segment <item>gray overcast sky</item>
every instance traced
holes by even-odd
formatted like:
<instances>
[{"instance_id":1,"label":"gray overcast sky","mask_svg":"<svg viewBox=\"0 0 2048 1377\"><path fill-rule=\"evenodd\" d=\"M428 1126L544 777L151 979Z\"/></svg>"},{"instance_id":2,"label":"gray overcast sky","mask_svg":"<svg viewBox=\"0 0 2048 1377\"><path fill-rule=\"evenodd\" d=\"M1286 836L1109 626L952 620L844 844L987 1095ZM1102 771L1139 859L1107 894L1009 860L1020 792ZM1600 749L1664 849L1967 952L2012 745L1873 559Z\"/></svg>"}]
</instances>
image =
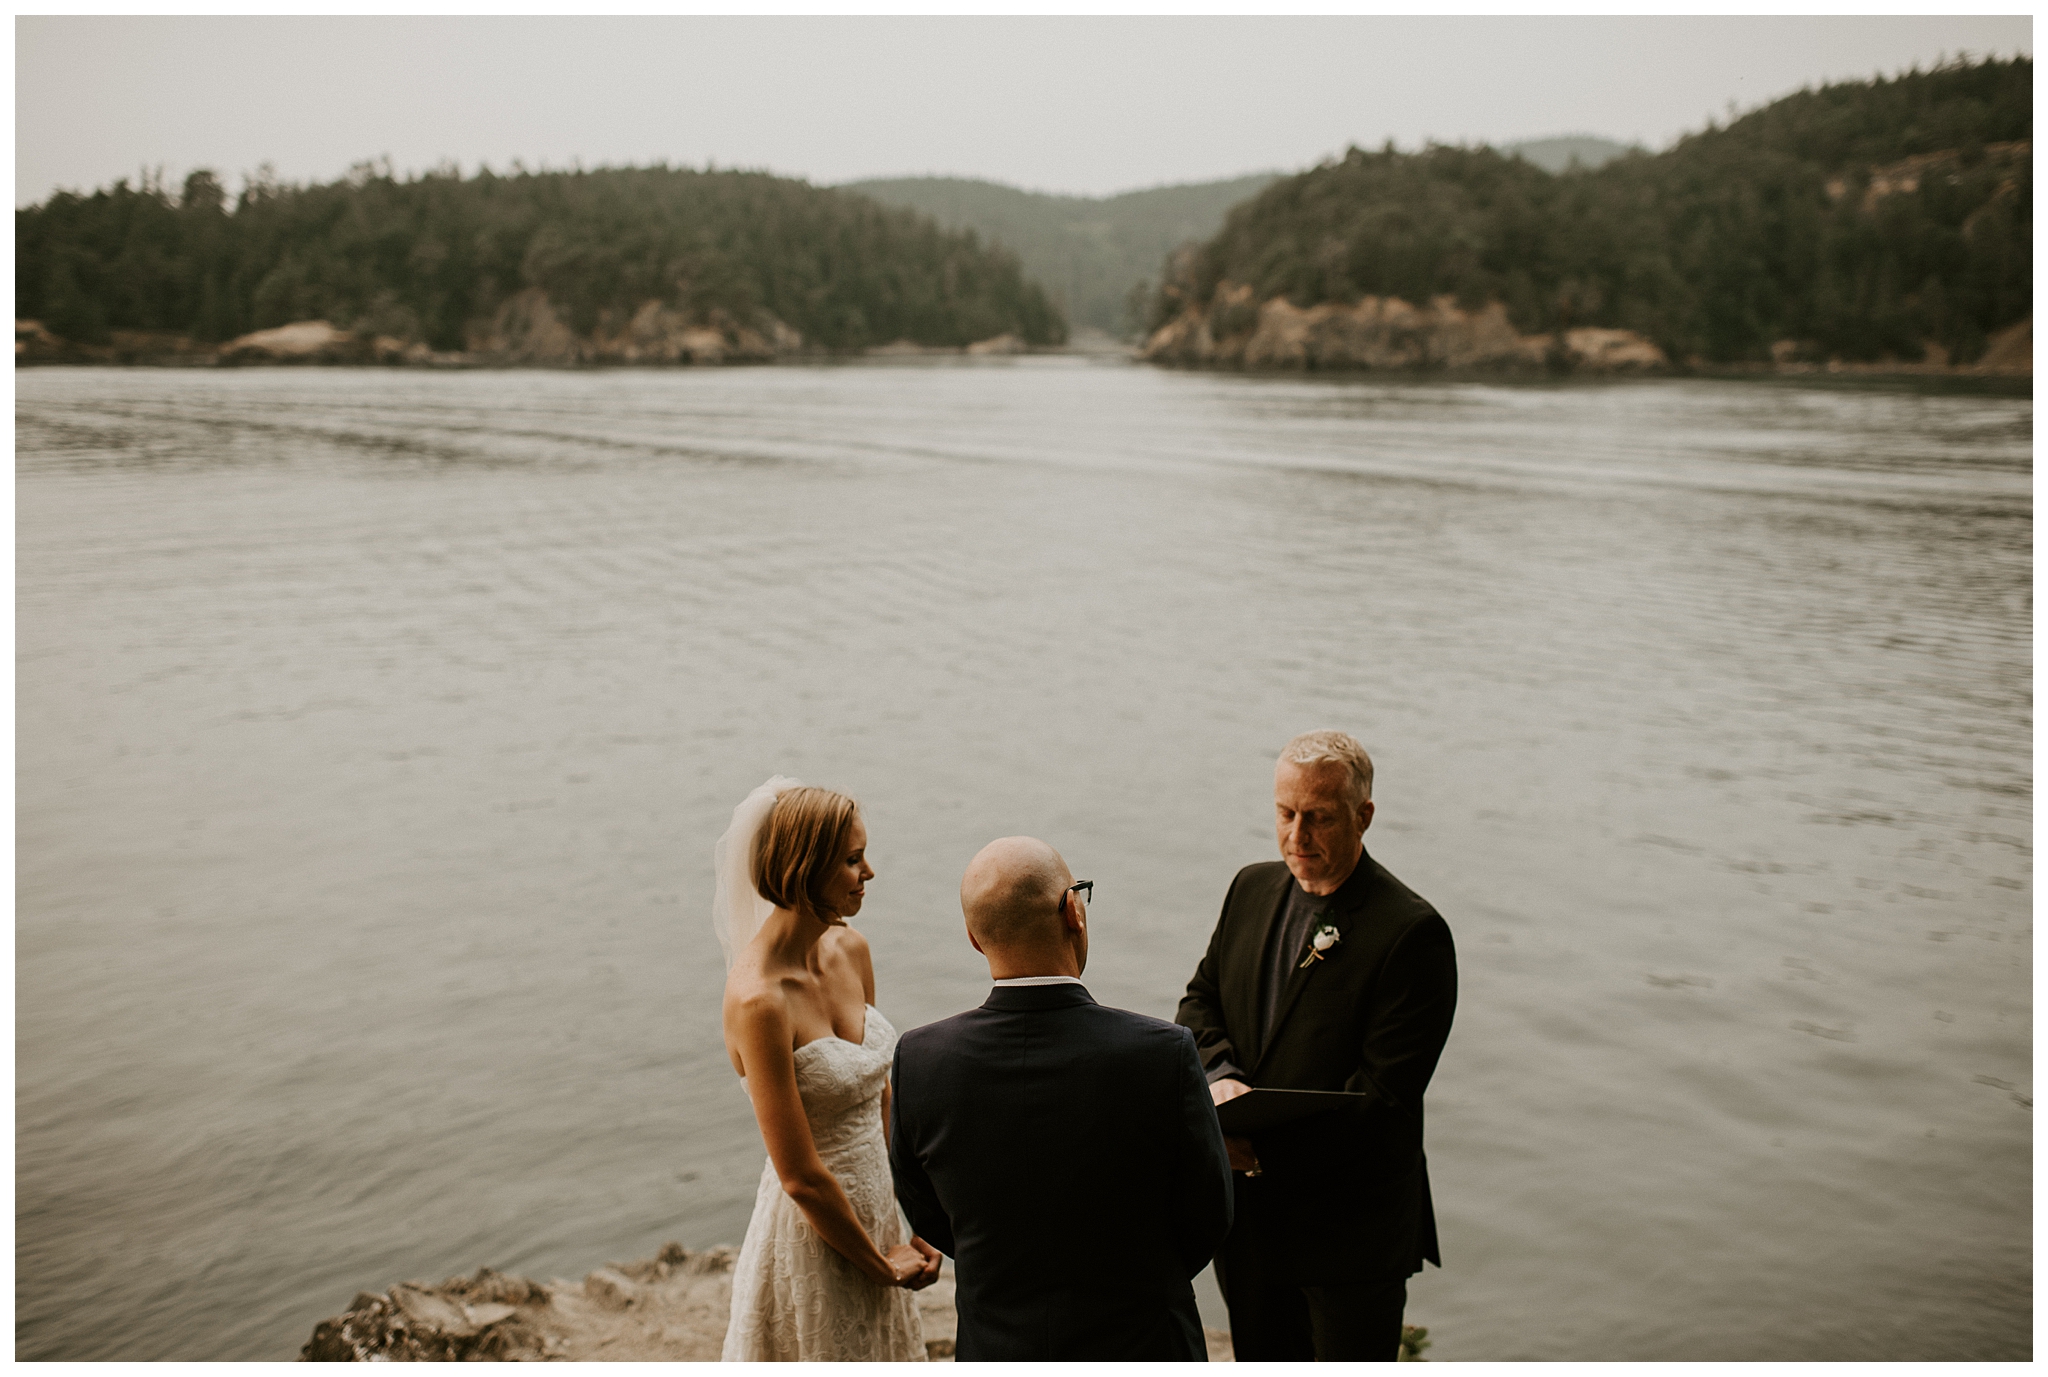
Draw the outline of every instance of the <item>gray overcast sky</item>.
<instances>
[{"instance_id":1,"label":"gray overcast sky","mask_svg":"<svg viewBox=\"0 0 2048 1377\"><path fill-rule=\"evenodd\" d=\"M452 160L463 168L649 162L760 168L828 183L881 175L945 173L1087 195L1311 164L1351 143L1513 140L1578 131L1660 147L1736 104L1744 109L1812 83L1890 73L1949 54L2031 54L2032 19L2016 17L711 18L16 18L16 204L38 201L57 188L87 190L159 165L173 185L195 166L218 169L232 188L265 160L287 181L332 180L362 159L387 155L400 173Z\"/></svg>"}]
</instances>

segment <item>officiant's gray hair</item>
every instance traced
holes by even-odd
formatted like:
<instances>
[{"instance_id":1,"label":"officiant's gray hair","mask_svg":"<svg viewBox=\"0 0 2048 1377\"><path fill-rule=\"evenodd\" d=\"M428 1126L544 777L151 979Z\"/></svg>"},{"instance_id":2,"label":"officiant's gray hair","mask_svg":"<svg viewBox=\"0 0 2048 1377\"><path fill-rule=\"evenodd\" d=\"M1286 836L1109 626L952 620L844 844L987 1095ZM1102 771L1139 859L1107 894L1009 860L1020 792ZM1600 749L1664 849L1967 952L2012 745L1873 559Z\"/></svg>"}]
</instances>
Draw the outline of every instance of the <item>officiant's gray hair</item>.
<instances>
[{"instance_id":1,"label":"officiant's gray hair","mask_svg":"<svg viewBox=\"0 0 2048 1377\"><path fill-rule=\"evenodd\" d=\"M1301 765L1335 762L1346 766L1350 780L1350 804L1355 811L1371 798L1374 768L1371 758L1360 743L1347 733L1331 728L1302 733L1289 741L1280 753L1279 760Z\"/></svg>"}]
</instances>

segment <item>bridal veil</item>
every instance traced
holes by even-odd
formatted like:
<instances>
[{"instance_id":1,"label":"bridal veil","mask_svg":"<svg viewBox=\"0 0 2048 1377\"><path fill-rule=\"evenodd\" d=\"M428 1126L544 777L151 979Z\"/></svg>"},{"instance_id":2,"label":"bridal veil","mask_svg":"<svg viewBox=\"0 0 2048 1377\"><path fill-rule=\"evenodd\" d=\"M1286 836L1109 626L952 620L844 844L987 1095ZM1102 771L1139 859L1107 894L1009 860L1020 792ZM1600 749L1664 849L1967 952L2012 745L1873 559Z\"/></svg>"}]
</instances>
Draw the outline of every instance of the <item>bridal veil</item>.
<instances>
[{"instance_id":1,"label":"bridal veil","mask_svg":"<svg viewBox=\"0 0 2048 1377\"><path fill-rule=\"evenodd\" d=\"M728 970L775 906L756 892L752 877L752 865L759 834L781 792L801 786L801 780L776 774L752 791L733 811L731 823L714 847L715 887L711 920Z\"/></svg>"}]
</instances>

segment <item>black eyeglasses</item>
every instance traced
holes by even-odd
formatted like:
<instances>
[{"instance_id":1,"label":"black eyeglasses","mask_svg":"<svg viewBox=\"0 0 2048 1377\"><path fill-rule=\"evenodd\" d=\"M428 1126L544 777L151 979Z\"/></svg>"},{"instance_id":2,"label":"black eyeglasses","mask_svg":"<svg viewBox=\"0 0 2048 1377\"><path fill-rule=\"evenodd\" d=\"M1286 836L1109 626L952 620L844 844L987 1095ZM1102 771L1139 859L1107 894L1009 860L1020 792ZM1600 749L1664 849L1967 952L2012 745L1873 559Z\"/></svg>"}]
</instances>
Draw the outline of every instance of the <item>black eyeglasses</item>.
<instances>
[{"instance_id":1,"label":"black eyeglasses","mask_svg":"<svg viewBox=\"0 0 2048 1377\"><path fill-rule=\"evenodd\" d=\"M1079 880L1070 885L1065 892L1069 893L1080 891L1084 906L1092 901L1092 889L1094 884L1093 880Z\"/></svg>"}]
</instances>

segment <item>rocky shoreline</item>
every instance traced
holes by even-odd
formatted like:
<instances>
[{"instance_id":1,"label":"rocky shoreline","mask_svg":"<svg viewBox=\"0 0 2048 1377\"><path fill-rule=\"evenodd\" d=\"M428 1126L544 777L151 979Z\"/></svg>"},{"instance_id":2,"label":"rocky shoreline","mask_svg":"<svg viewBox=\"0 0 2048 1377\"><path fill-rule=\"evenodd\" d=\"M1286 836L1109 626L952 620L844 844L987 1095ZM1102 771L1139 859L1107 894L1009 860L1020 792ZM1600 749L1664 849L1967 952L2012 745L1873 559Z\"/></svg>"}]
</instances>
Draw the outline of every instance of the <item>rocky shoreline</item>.
<instances>
[{"instance_id":1,"label":"rocky shoreline","mask_svg":"<svg viewBox=\"0 0 2048 1377\"><path fill-rule=\"evenodd\" d=\"M113 330L102 344L60 338L39 321L16 319L16 365L97 364L187 367L267 365L371 365L439 368L723 365L833 356L810 346L800 333L767 314L743 323L716 309L699 318L650 300L631 313L605 312L588 333L577 334L545 292L528 288L505 301L488 321L473 326L461 350L437 350L418 340L361 329L344 329L327 320L304 320L246 334L217 345L170 332ZM860 352L871 355L1009 355L1036 352L1015 334L1007 333L953 348L899 340Z\"/></svg>"},{"instance_id":2,"label":"rocky shoreline","mask_svg":"<svg viewBox=\"0 0 2048 1377\"><path fill-rule=\"evenodd\" d=\"M303 1361L717 1361L720 1355L729 1313L734 1248L722 1247L693 1252L671 1242L650 1260L606 1265L577 1282L556 1279L544 1284L482 1268L473 1277L455 1277L436 1285L410 1280L381 1293L359 1292L345 1312L319 1323L299 1356ZM928 1355L934 1360L951 1361L957 1327L952 1266L949 1261L938 1282L916 1294ZM1207 1330L1211 1360L1231 1358L1227 1331Z\"/></svg>"},{"instance_id":3,"label":"rocky shoreline","mask_svg":"<svg viewBox=\"0 0 2048 1377\"><path fill-rule=\"evenodd\" d=\"M1811 343L1788 339L1774 345L1769 363L1713 365L1694 359L1672 361L1655 343L1629 330L1589 326L1531 335L1518 333L1500 301L1467 310L1446 294L1419 306L1395 297L1365 296L1349 305L1329 302L1302 309L1281 295L1260 302L1249 284L1220 282L1207 305L1190 304L1148 336L1138 355L1148 362L1185 367L1276 372L1337 371L1441 372L1487 374L1702 374L1712 376L1831 374L1997 376L2032 376L2031 317L1995 334L1979 361L1953 366L1939 344L1927 344L1924 360L1854 363L1820 358Z\"/></svg>"},{"instance_id":4,"label":"rocky shoreline","mask_svg":"<svg viewBox=\"0 0 2048 1377\"><path fill-rule=\"evenodd\" d=\"M1820 360L1796 341L1780 341L1771 361L1717 365L1668 359L1653 343L1629 331L1591 327L1527 336L1516 333L1499 302L1468 312L1445 296L1419 308L1397 298L1364 298L1349 307L1327 303L1303 310L1280 298L1255 304L1248 289L1224 283L1211 310L1189 309L1135 346L1084 330L1065 346L1038 350L1009 333L956 348L897 341L860 351L862 357L995 356L1054 353L1128 357L1164 366L1258 372L1384 372L1482 377L1568 375L1955 377L2032 378L2032 318L1999 332L1976 363L1953 366L1935 344L1921 362ZM454 369L518 367L711 366L843 357L811 349L787 327L745 328L721 317L691 322L651 301L626 321L578 337L558 318L542 293L515 296L461 351L437 351L418 341L343 329L325 320L298 321L214 345L163 332L111 331L107 343L90 345L59 338L35 320L16 320L16 364L188 367L365 366Z\"/></svg>"},{"instance_id":5,"label":"rocky shoreline","mask_svg":"<svg viewBox=\"0 0 2048 1377\"><path fill-rule=\"evenodd\" d=\"M723 1247L691 1252L671 1242L652 1259L604 1266L577 1282L556 1279L544 1284L488 1269L440 1283L404 1282L383 1293L359 1293L343 1313L319 1323L299 1356L304 1361L716 1361L720 1356L729 1310L734 1249ZM947 1275L917 1296L932 1358L950 1358L955 1328L952 1278Z\"/></svg>"},{"instance_id":6,"label":"rocky shoreline","mask_svg":"<svg viewBox=\"0 0 2048 1377\"><path fill-rule=\"evenodd\" d=\"M410 1280L381 1293L360 1292L343 1313L320 1322L299 1355L301 1361L714 1361L720 1356L730 1306L731 1272L738 1253L728 1246L692 1252L670 1242L651 1260L610 1264L575 1282L557 1279L545 1284L483 1268L472 1277L453 1277L437 1285ZM950 1362L957 1328L952 1264L948 1261L938 1282L916 1295L929 1358ZM1426 1329L1406 1326L1401 1360L1419 1360L1429 1344ZM1206 1330L1210 1361L1233 1360L1228 1331Z\"/></svg>"}]
</instances>

